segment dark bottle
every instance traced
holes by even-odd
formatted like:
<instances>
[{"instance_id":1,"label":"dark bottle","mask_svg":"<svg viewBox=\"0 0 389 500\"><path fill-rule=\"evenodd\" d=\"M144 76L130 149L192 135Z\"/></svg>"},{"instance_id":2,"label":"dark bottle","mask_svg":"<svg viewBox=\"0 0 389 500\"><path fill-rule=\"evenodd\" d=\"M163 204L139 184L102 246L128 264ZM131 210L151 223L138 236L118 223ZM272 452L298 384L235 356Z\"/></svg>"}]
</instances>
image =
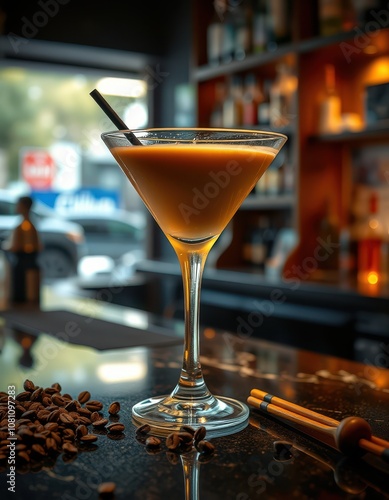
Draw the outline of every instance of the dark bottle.
<instances>
[{"instance_id":1,"label":"dark bottle","mask_svg":"<svg viewBox=\"0 0 389 500\"><path fill-rule=\"evenodd\" d=\"M40 296L40 270L38 262L38 257L41 245L38 233L33 223L30 218L30 211L32 204L32 199L26 196L20 198L17 204L17 211L23 218L22 222L15 228L11 236L10 241L5 244L5 249L8 253L11 266L11 302L16 303L26 303L39 304Z\"/></svg>"},{"instance_id":2,"label":"dark bottle","mask_svg":"<svg viewBox=\"0 0 389 500\"><path fill-rule=\"evenodd\" d=\"M318 246L317 256L318 262L318 269L331 273L330 277L335 278L334 274L338 272L339 268L340 248L340 234L339 221L333 203L330 199L326 199L325 206L323 213L323 216L320 222L319 232L317 240Z\"/></svg>"}]
</instances>

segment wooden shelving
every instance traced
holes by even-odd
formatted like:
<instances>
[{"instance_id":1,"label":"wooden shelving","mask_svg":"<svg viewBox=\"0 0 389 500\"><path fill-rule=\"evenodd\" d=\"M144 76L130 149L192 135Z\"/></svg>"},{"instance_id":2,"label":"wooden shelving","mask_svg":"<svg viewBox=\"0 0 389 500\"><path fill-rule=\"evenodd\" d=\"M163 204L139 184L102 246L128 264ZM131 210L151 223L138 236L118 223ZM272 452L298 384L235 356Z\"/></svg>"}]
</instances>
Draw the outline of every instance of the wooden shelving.
<instances>
[{"instance_id":1,"label":"wooden shelving","mask_svg":"<svg viewBox=\"0 0 389 500\"><path fill-rule=\"evenodd\" d=\"M336 78L336 90L341 100L342 114L358 116L363 125L365 120L366 104L364 100L366 87L389 81L389 28L369 24L369 30L365 33L363 27L356 27L352 30L325 37L316 36L315 3L296 0L293 4L295 12L292 16L293 30L292 41L270 52L248 55L246 59L216 66L205 64L206 25L210 18L211 10L207 2L198 2L195 31L195 63L191 73L192 80L197 88L199 126L205 126L215 99L215 87L220 82L227 81L234 75L244 76L251 72L264 81L274 78L278 64L287 61L294 69L298 80L297 101L297 111L292 123L279 131L289 136L288 147L289 162L294 166L295 188L291 194L249 196L236 215L231 246L219 260L232 269L241 266L241 251L245 230L245 223L252 224L256 214L282 218L285 211L290 213L289 222L295 229L298 235L298 244L287 260L283 271L291 278L303 264L311 260L317 246L318 228L323 217L325 204L330 200L341 228L347 227L351 219L350 208L354 188L353 157L355 150L373 145L389 145L389 120L366 125L362 129L354 131L345 130L337 134L319 133L320 104L326 95L324 68L328 65L334 66ZM305 270L302 274L309 276L311 271ZM235 263L233 255L239 255ZM268 127L256 126L264 129Z\"/></svg>"}]
</instances>

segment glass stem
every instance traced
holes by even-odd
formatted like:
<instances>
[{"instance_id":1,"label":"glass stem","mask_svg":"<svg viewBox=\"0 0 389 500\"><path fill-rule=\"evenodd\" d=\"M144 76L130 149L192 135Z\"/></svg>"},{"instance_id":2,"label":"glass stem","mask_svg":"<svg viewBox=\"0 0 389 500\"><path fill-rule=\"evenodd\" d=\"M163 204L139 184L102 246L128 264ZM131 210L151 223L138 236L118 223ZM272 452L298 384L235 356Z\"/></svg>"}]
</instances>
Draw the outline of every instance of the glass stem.
<instances>
[{"instance_id":1,"label":"glass stem","mask_svg":"<svg viewBox=\"0 0 389 500\"><path fill-rule=\"evenodd\" d=\"M204 382L200 361L199 338L199 328L200 296L202 276L205 263L208 253L208 248L206 252L202 250L181 252L178 254L181 267L183 282L185 314L185 328L184 347L183 364L178 384L173 392L172 396L186 399L200 399L207 398L211 396Z\"/></svg>"}]
</instances>

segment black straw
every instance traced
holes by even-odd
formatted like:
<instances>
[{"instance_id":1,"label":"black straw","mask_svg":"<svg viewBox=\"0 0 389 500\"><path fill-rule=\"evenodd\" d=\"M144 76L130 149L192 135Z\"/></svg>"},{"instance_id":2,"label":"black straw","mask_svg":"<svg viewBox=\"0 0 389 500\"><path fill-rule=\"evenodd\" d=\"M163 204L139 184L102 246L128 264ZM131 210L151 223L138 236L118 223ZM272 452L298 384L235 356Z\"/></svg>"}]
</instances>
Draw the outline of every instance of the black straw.
<instances>
[{"instance_id":1,"label":"black straw","mask_svg":"<svg viewBox=\"0 0 389 500\"><path fill-rule=\"evenodd\" d=\"M89 93L90 95L105 113L108 117L119 130L128 130L128 128L121 118L118 115L109 104L98 91L99 90L95 89ZM125 133L126 137L132 145L142 145L142 144L133 133L130 131Z\"/></svg>"}]
</instances>

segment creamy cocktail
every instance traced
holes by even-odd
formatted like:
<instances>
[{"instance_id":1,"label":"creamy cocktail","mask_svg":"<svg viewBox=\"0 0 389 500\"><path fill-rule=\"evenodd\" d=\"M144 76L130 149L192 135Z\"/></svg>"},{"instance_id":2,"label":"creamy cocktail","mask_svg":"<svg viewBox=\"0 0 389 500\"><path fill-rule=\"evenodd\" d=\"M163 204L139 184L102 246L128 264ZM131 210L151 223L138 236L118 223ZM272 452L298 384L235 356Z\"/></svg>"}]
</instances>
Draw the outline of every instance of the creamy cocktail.
<instances>
[{"instance_id":1,"label":"creamy cocktail","mask_svg":"<svg viewBox=\"0 0 389 500\"><path fill-rule=\"evenodd\" d=\"M204 425L211 434L230 434L247 424L248 408L241 402L221 396L215 397L209 392L202 375L199 351L199 314L201 277L208 252L243 201L266 170L287 139L284 135L265 132L220 129L152 129L134 132L140 144L134 145L129 139L129 130L102 134L103 139L125 174L137 191L176 251L183 275L185 311L185 330L183 364L178 384L171 394L145 400L134 406L132 412L136 424L150 424L154 433L163 434L179 429L184 424L197 428Z\"/></svg>"}]
</instances>

